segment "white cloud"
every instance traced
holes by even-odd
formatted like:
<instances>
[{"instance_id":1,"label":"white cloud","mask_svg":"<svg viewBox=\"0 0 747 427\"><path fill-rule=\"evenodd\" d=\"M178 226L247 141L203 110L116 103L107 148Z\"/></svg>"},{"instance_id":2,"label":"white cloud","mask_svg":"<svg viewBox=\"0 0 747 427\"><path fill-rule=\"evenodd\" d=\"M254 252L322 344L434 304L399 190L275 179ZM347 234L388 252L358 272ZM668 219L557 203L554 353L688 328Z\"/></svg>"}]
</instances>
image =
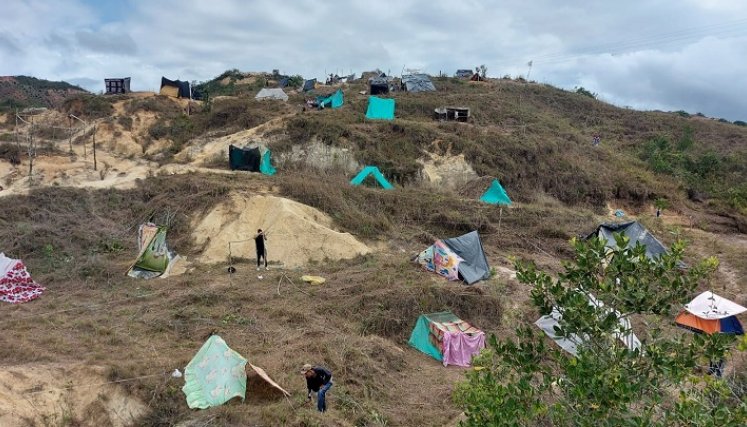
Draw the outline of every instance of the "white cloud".
<instances>
[{"instance_id":1,"label":"white cloud","mask_svg":"<svg viewBox=\"0 0 747 427\"><path fill-rule=\"evenodd\" d=\"M571 0L560 3L550 0L487 2L472 0L407 0L373 3L367 0L313 2L309 1L167 0L133 1L117 16L106 16L106 7L89 0L5 0L5 18L0 27L0 74L31 74L42 78L75 80L98 92L103 77L131 75L135 89L156 89L162 74L172 78L206 80L229 68L264 70L278 68L287 73L321 77L325 72L359 72L377 67L397 73L404 67L421 68L433 73L486 64L491 76L526 74L526 61L534 59L533 78L562 87L582 85L614 103L642 108L680 109L741 120L747 103L736 96L745 92L745 50L747 34L747 3L738 1L696 0L629 1L617 4Z\"/></svg>"}]
</instances>

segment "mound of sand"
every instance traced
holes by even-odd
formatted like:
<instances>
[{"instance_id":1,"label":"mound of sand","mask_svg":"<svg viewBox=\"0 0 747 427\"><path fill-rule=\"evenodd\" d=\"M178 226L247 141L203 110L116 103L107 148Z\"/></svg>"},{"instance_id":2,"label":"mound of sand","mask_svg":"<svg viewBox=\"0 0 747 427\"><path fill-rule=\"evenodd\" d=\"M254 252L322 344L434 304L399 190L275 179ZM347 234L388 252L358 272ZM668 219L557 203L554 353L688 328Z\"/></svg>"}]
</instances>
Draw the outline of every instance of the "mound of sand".
<instances>
[{"instance_id":1,"label":"mound of sand","mask_svg":"<svg viewBox=\"0 0 747 427\"><path fill-rule=\"evenodd\" d=\"M288 199L266 195L247 195L235 194L227 201L217 206L194 227L193 237L198 245L204 245L204 250L198 260L207 263L226 262L228 258L228 242L248 240L231 245L234 257L255 258L253 235L260 228L266 231L268 259L272 263L280 263L287 267L299 267L311 261L348 259L371 252L369 248L350 234L336 231L332 229L332 219L325 214L311 207Z\"/></svg>"},{"instance_id":2,"label":"mound of sand","mask_svg":"<svg viewBox=\"0 0 747 427\"><path fill-rule=\"evenodd\" d=\"M427 153L428 158L417 160L423 166L422 173L423 181L430 183L436 186L448 188L453 190L478 177L478 175L466 161L463 154L456 156L446 155L442 156L434 153Z\"/></svg>"},{"instance_id":3,"label":"mound of sand","mask_svg":"<svg viewBox=\"0 0 747 427\"><path fill-rule=\"evenodd\" d=\"M0 425L8 427L35 425L96 425L125 426L134 425L135 421L145 413L147 408L143 403L127 394L116 384L107 384L106 368L80 365L25 365L23 366L4 366L0 368Z\"/></svg>"}]
</instances>

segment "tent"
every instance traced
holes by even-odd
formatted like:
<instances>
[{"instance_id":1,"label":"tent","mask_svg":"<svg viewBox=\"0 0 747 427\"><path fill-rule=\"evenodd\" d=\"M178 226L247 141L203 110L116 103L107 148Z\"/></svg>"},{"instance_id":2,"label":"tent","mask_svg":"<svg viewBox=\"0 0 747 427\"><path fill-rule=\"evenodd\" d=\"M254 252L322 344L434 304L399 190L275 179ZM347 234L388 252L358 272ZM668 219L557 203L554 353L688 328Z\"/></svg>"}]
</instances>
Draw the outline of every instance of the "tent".
<instances>
[{"instance_id":1,"label":"tent","mask_svg":"<svg viewBox=\"0 0 747 427\"><path fill-rule=\"evenodd\" d=\"M424 74L410 74L408 75L403 75L401 79L401 83L402 89L408 92L415 92L436 91L436 89L428 75Z\"/></svg>"},{"instance_id":2,"label":"tent","mask_svg":"<svg viewBox=\"0 0 747 427\"><path fill-rule=\"evenodd\" d=\"M332 94L328 96L323 96L317 97L317 105L321 108L325 108L330 107L334 109L340 108L343 104L344 100L343 91L339 89Z\"/></svg>"},{"instance_id":3,"label":"tent","mask_svg":"<svg viewBox=\"0 0 747 427\"><path fill-rule=\"evenodd\" d=\"M381 98L374 96L370 96L366 114L366 119L377 120L394 120L395 104L395 99L389 99Z\"/></svg>"},{"instance_id":4,"label":"tent","mask_svg":"<svg viewBox=\"0 0 747 427\"><path fill-rule=\"evenodd\" d=\"M177 255L169 250L166 241L167 231L167 227L160 227L152 223L141 224L138 230L138 245L139 253L134 263L128 271L127 275L134 278L149 279L161 276L167 275L169 269L173 262L177 259Z\"/></svg>"},{"instance_id":5,"label":"tent","mask_svg":"<svg viewBox=\"0 0 747 427\"><path fill-rule=\"evenodd\" d=\"M190 83L186 81L174 80L170 80L162 76L160 91L160 95L163 95L180 98L191 98L190 87Z\"/></svg>"},{"instance_id":6,"label":"tent","mask_svg":"<svg viewBox=\"0 0 747 427\"><path fill-rule=\"evenodd\" d=\"M263 145L259 144L250 144L243 148L237 147L233 145L229 145L229 165L231 170L242 170L254 172L260 172L266 175L272 176L276 173L276 169L271 165L271 151Z\"/></svg>"},{"instance_id":7,"label":"tent","mask_svg":"<svg viewBox=\"0 0 747 427\"><path fill-rule=\"evenodd\" d=\"M212 335L203 345L185 369L185 384L182 389L185 395L189 408L197 408L202 409L220 405L235 397L245 398L246 390L246 378L245 367L247 360L235 351L231 349L219 335Z\"/></svg>"},{"instance_id":8,"label":"tent","mask_svg":"<svg viewBox=\"0 0 747 427\"><path fill-rule=\"evenodd\" d=\"M414 260L427 270L441 275L450 280L461 279L469 285L490 278L490 268L482 246L481 239L476 230L461 236L437 241L431 246L420 253Z\"/></svg>"},{"instance_id":9,"label":"tent","mask_svg":"<svg viewBox=\"0 0 747 427\"><path fill-rule=\"evenodd\" d=\"M265 100L269 99L287 101L289 96L280 88L262 88L255 97L255 99L260 100Z\"/></svg>"},{"instance_id":10,"label":"tent","mask_svg":"<svg viewBox=\"0 0 747 427\"><path fill-rule=\"evenodd\" d=\"M480 197L480 201L490 204L497 205L511 205L512 202L505 190L501 185L497 179L494 179L491 184L487 191Z\"/></svg>"},{"instance_id":11,"label":"tent","mask_svg":"<svg viewBox=\"0 0 747 427\"><path fill-rule=\"evenodd\" d=\"M113 78L105 79L105 94L124 94L130 92L130 84L131 80L130 76L125 78Z\"/></svg>"},{"instance_id":12,"label":"tent","mask_svg":"<svg viewBox=\"0 0 747 427\"><path fill-rule=\"evenodd\" d=\"M743 328L736 316L746 311L746 308L734 302L719 296L710 291L706 291L699 295L689 303L685 305L685 310L676 317L675 322L678 326L701 333L711 334L718 333L724 333L740 335L744 334Z\"/></svg>"},{"instance_id":13,"label":"tent","mask_svg":"<svg viewBox=\"0 0 747 427\"><path fill-rule=\"evenodd\" d=\"M0 252L0 301L2 301L14 304L26 302L36 299L45 291L45 288L34 281L21 260L9 258L4 253Z\"/></svg>"},{"instance_id":14,"label":"tent","mask_svg":"<svg viewBox=\"0 0 747 427\"><path fill-rule=\"evenodd\" d=\"M372 95L384 94L388 94L390 90L389 80L386 76L382 74L382 76L378 77L373 77L369 79L369 94Z\"/></svg>"},{"instance_id":15,"label":"tent","mask_svg":"<svg viewBox=\"0 0 747 427\"><path fill-rule=\"evenodd\" d=\"M359 186L369 175L373 176L382 188L389 190L394 188L388 181L376 166L366 166L351 180L351 184L355 186Z\"/></svg>"},{"instance_id":16,"label":"tent","mask_svg":"<svg viewBox=\"0 0 747 427\"><path fill-rule=\"evenodd\" d=\"M646 248L646 257L653 259L667 252L667 248L648 231L643 225L636 221L617 224L611 223L601 225L592 233L585 238L588 239L597 236L607 241L607 247L612 248L616 248L616 243L613 233L622 233L631 239L627 247L632 248L639 242Z\"/></svg>"},{"instance_id":17,"label":"tent","mask_svg":"<svg viewBox=\"0 0 747 427\"><path fill-rule=\"evenodd\" d=\"M535 322L535 325L545 332L546 335L552 339L564 350L577 357L578 348L587 338L574 334L564 337L556 335L555 327L560 327L560 321L562 318L562 314L558 308L553 308L551 313L542 317ZM622 327L625 333L616 333L616 337L625 344L628 349L633 350L641 348L641 342L632 331L632 326L629 319L625 318L619 318L619 323ZM589 305L593 305L597 307L604 307L603 303L590 294L584 292L584 295L588 300ZM620 312L614 311L619 316Z\"/></svg>"},{"instance_id":18,"label":"tent","mask_svg":"<svg viewBox=\"0 0 747 427\"><path fill-rule=\"evenodd\" d=\"M455 74L455 77L460 78L471 78L474 72L470 69L458 69Z\"/></svg>"},{"instance_id":19,"label":"tent","mask_svg":"<svg viewBox=\"0 0 747 427\"><path fill-rule=\"evenodd\" d=\"M315 89L315 86L317 81L314 77L314 79L304 80L304 82L302 88L303 92L307 92Z\"/></svg>"},{"instance_id":20,"label":"tent","mask_svg":"<svg viewBox=\"0 0 747 427\"><path fill-rule=\"evenodd\" d=\"M472 357L480 352L485 346L485 333L467 322L459 318L449 311L437 313L424 314L419 317L409 339L409 345L441 362L446 366L450 364L460 366L470 366Z\"/></svg>"}]
</instances>

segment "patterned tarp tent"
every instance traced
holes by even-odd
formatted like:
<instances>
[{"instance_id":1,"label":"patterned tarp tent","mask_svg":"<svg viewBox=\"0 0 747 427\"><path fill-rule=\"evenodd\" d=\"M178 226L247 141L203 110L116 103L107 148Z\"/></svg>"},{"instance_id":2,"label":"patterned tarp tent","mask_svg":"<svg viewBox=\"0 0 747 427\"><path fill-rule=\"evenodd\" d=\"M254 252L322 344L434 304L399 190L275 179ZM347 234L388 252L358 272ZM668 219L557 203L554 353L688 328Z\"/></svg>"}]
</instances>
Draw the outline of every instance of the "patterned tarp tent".
<instances>
[{"instance_id":1,"label":"patterned tarp tent","mask_svg":"<svg viewBox=\"0 0 747 427\"><path fill-rule=\"evenodd\" d=\"M38 298L46 289L34 281L26 268L25 264L20 260L7 257L5 254L0 252L0 301L6 302L14 304L27 302Z\"/></svg>"},{"instance_id":2,"label":"patterned tarp tent","mask_svg":"<svg viewBox=\"0 0 747 427\"><path fill-rule=\"evenodd\" d=\"M484 332L458 317L449 311L422 315L418 319L409 339L409 345L441 362L446 366L450 364L461 366L470 366L471 358L478 353L485 347L484 340L485 336Z\"/></svg>"},{"instance_id":3,"label":"patterned tarp tent","mask_svg":"<svg viewBox=\"0 0 747 427\"><path fill-rule=\"evenodd\" d=\"M511 205L512 202L505 190L498 180L494 179L491 184L491 185L486 191L480 198L480 201L490 204L499 205Z\"/></svg>"},{"instance_id":4,"label":"patterned tarp tent","mask_svg":"<svg viewBox=\"0 0 747 427\"><path fill-rule=\"evenodd\" d=\"M710 291L707 291L702 293L685 306L685 310L680 313L675 319L675 323L679 326L701 333L711 334L718 333L724 333L740 335L744 334L743 328L736 316L747 311L746 308L734 302L719 296Z\"/></svg>"},{"instance_id":5,"label":"patterned tarp tent","mask_svg":"<svg viewBox=\"0 0 747 427\"><path fill-rule=\"evenodd\" d=\"M185 384L181 390L185 393L188 407L202 409L220 405L235 397L245 398L246 390L246 378L245 367L247 360L235 351L231 349L219 335L212 335L203 345L185 369Z\"/></svg>"},{"instance_id":6,"label":"patterned tarp tent","mask_svg":"<svg viewBox=\"0 0 747 427\"><path fill-rule=\"evenodd\" d=\"M428 270L441 275L450 280L460 279L470 285L490 277L490 268L482 246L481 240L477 230L461 236L437 241L433 245L420 253L414 260ZM457 273L455 276L454 269Z\"/></svg>"},{"instance_id":7,"label":"patterned tarp tent","mask_svg":"<svg viewBox=\"0 0 747 427\"><path fill-rule=\"evenodd\" d=\"M178 255L170 251L166 243L167 227L160 227L152 223L141 224L138 230L138 246L139 252L135 262L128 271L127 275L134 278L149 279L161 276L168 272L169 268Z\"/></svg>"}]
</instances>

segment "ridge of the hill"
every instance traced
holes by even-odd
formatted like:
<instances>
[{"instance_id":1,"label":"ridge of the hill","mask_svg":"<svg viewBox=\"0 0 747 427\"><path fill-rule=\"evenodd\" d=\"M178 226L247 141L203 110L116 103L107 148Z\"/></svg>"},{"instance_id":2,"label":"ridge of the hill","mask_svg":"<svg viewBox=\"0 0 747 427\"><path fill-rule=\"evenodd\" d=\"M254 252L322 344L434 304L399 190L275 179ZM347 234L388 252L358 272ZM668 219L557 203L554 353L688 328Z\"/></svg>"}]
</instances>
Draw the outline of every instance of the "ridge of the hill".
<instances>
[{"instance_id":1,"label":"ridge of the hill","mask_svg":"<svg viewBox=\"0 0 747 427\"><path fill-rule=\"evenodd\" d=\"M53 81L27 76L0 76L0 111L8 109L32 107L45 107L50 108L60 106L67 97L77 94L87 93L87 91L79 87L63 81Z\"/></svg>"}]
</instances>

